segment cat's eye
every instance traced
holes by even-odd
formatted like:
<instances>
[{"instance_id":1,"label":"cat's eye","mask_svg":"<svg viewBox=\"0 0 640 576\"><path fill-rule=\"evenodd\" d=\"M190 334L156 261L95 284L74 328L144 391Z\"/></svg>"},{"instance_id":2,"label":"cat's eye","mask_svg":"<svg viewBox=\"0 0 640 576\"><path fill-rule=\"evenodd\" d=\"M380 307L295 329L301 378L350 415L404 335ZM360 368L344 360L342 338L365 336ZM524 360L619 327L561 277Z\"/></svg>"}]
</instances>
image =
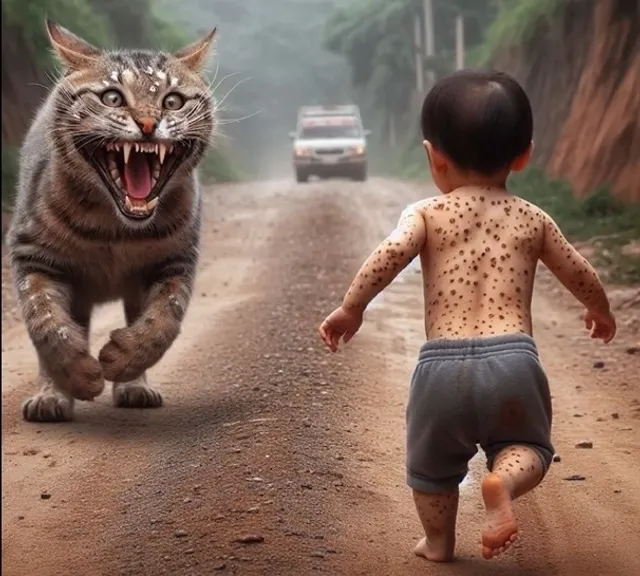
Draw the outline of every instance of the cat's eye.
<instances>
[{"instance_id":1,"label":"cat's eye","mask_svg":"<svg viewBox=\"0 0 640 576\"><path fill-rule=\"evenodd\" d=\"M173 93L166 96L163 101L163 107L168 110L177 110L181 109L184 105L184 99L179 94Z\"/></svg>"},{"instance_id":2,"label":"cat's eye","mask_svg":"<svg viewBox=\"0 0 640 576\"><path fill-rule=\"evenodd\" d=\"M122 106L124 102L124 98L120 92L116 90L108 90L102 93L101 98L102 102L107 106L112 107L118 107Z\"/></svg>"}]
</instances>

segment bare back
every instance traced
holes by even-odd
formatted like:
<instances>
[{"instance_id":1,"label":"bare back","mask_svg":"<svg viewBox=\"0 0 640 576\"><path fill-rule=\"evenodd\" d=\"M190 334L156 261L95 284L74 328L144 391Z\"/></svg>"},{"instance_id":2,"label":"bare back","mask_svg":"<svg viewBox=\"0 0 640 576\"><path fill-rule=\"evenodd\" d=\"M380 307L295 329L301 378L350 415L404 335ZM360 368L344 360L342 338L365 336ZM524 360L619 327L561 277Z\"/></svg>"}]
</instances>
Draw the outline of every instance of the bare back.
<instances>
[{"instance_id":1,"label":"bare back","mask_svg":"<svg viewBox=\"0 0 640 576\"><path fill-rule=\"evenodd\" d=\"M532 333L530 309L536 265L544 242L544 224L540 211L525 201L505 192L486 194L480 189L464 189L445 196L420 202L416 207L423 215L426 225L426 241L420 253L423 275L425 314L425 329L427 338L461 338L519 332Z\"/></svg>"},{"instance_id":2,"label":"bare back","mask_svg":"<svg viewBox=\"0 0 640 576\"><path fill-rule=\"evenodd\" d=\"M609 303L596 271L567 240L551 217L539 208L501 188L484 188L467 186L442 196L429 198L410 205L404 210L394 231L378 246L361 267L343 300L342 309L362 313L372 299L388 285L415 257L420 256L422 265L425 309L425 329L427 339L481 337L520 332L532 335L531 304L535 273L538 260L542 261L569 291L589 310L606 315Z\"/></svg>"}]
</instances>

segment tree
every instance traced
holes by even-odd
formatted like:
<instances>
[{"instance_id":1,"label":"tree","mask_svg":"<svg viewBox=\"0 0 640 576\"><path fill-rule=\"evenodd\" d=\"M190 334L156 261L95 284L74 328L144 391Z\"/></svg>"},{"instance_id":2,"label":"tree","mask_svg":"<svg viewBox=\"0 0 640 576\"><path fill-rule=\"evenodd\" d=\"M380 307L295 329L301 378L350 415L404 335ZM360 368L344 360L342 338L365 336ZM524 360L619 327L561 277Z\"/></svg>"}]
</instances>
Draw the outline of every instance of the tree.
<instances>
[{"instance_id":1,"label":"tree","mask_svg":"<svg viewBox=\"0 0 640 576\"><path fill-rule=\"evenodd\" d=\"M421 18L421 30L423 26L423 0L355 0L347 6L338 8L328 20L325 31L325 45L327 49L344 57L350 66L353 85L368 96L376 113L384 118L389 132L392 136L396 119L406 116L416 98L415 85L415 62L414 29L416 15ZM455 18L459 13L466 17L466 39L469 44L478 44L482 41L485 28L495 15L497 8L496 0L433 0L435 26L434 31L435 56L425 63L425 67L435 72L437 78L454 70Z\"/></svg>"}]
</instances>

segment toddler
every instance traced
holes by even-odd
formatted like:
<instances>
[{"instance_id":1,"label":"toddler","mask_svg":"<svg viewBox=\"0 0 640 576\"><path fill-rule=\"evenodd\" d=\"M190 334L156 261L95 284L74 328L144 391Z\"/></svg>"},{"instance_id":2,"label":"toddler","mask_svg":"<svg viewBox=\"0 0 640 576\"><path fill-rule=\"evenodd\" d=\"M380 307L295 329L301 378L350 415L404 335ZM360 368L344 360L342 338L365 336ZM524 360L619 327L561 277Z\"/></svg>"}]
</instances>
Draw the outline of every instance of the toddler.
<instances>
[{"instance_id":1,"label":"toddler","mask_svg":"<svg viewBox=\"0 0 640 576\"><path fill-rule=\"evenodd\" d=\"M506 550L517 538L517 524L511 502L536 487L543 480L555 452L550 438L552 415L550 391L532 336L531 303L537 262L541 260L585 308L584 322L592 337L608 342L615 336L616 326L605 291L593 267L570 245L551 217L536 206L511 194L506 186L509 173L525 169L532 151L533 118L529 99L515 79L501 72L461 71L438 82L425 98L421 116L424 144L433 180L443 195L418 201L405 209L394 231L380 244L359 270L341 305L322 322L319 334L334 353L341 339L346 344L360 328L367 305L418 255L423 275L426 342L421 348L411 383L407 412L406 475L425 534L414 553L436 562L453 560L459 485L468 471L468 463L480 445L486 454L488 471L481 485L487 520L482 534L482 554L488 559Z\"/></svg>"}]
</instances>

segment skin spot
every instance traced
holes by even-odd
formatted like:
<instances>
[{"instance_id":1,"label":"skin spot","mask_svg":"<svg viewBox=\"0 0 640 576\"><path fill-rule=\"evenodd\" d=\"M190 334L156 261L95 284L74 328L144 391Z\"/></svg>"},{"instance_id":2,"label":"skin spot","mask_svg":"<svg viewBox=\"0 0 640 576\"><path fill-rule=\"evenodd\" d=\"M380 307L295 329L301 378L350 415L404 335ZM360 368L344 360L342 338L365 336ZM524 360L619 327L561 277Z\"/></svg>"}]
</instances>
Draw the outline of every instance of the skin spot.
<instances>
[{"instance_id":1,"label":"skin spot","mask_svg":"<svg viewBox=\"0 0 640 576\"><path fill-rule=\"evenodd\" d=\"M451 195L437 201L425 201L420 210L427 228L426 249L416 235L421 233L411 215L400 217L401 224L392 239L384 243L376 250L375 265L358 278L358 283L349 292L351 300L364 302L372 286L387 285L400 270L423 249L423 263L429 262L430 274L423 269L428 322L428 338L442 336L488 335L515 332L527 333L530 329L529 304L522 301L521 293L530 293L533 272L541 247L544 215L523 210L521 199L496 197L490 188L485 195L476 197ZM558 241L558 251L562 252L563 266L580 266L571 248ZM585 280L574 270L574 285L587 295L594 290L593 283L579 284ZM547 243L551 244L558 239L551 228L547 235ZM516 220L527 216L528 226L524 226Z\"/></svg>"}]
</instances>

